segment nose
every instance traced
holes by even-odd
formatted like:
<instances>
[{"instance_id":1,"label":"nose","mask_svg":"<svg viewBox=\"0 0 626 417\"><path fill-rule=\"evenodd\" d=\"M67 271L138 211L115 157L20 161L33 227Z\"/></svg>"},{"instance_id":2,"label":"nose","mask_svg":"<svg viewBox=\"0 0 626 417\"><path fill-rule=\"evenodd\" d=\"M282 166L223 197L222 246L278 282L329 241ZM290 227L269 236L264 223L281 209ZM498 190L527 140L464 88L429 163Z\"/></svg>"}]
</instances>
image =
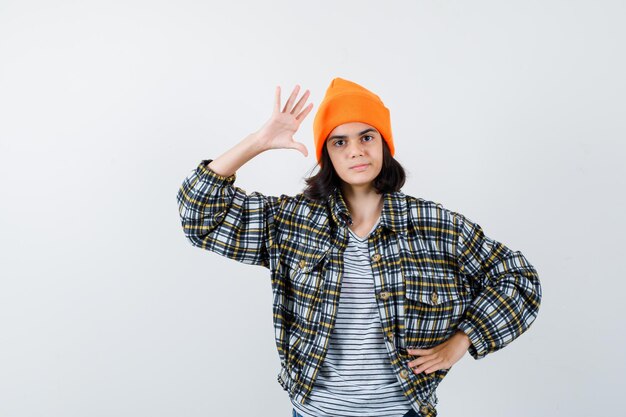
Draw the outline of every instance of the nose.
<instances>
[{"instance_id":1,"label":"nose","mask_svg":"<svg viewBox=\"0 0 626 417\"><path fill-rule=\"evenodd\" d=\"M352 159L356 157L361 156L364 154L363 145L359 140L355 141L350 141L349 144L349 155Z\"/></svg>"}]
</instances>

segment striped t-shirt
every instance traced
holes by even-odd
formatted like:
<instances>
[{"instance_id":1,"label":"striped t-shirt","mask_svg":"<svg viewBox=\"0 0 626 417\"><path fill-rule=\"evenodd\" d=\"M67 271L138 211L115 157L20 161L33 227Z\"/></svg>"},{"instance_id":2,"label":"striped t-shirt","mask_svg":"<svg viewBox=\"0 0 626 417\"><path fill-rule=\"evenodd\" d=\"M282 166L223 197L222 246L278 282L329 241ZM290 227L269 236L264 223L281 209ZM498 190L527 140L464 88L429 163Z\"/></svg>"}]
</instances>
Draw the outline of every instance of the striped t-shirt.
<instances>
[{"instance_id":1,"label":"striped t-shirt","mask_svg":"<svg viewBox=\"0 0 626 417\"><path fill-rule=\"evenodd\" d=\"M316 378L313 389L304 405L292 400L293 408L304 417L401 417L412 407L404 395L396 376L392 369L385 344L374 292L374 283L367 241L369 236L379 224L380 218L364 239L359 237L349 228L349 242L344 254L344 273L341 284L340 300L337 313L336 323L330 338L328 352Z\"/></svg>"}]
</instances>

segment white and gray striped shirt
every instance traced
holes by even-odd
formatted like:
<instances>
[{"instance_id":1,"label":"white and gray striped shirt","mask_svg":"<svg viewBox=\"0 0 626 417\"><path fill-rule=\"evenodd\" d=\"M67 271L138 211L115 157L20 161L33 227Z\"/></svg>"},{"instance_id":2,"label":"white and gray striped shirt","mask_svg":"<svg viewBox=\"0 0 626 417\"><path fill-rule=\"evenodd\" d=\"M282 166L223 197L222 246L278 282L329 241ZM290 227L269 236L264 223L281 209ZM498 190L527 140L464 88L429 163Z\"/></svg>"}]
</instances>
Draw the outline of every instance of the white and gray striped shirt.
<instances>
[{"instance_id":1,"label":"white and gray striped shirt","mask_svg":"<svg viewBox=\"0 0 626 417\"><path fill-rule=\"evenodd\" d=\"M409 400L405 397L397 378L392 369L385 344L374 292L374 284L367 241L370 233L374 231L380 222L380 218L364 239L359 237L349 229L349 242L344 255L344 273L341 284L340 302L338 307L336 323L332 333L327 354L315 381L313 389L305 405L292 401L294 409L304 417L401 417L411 408Z\"/></svg>"}]
</instances>

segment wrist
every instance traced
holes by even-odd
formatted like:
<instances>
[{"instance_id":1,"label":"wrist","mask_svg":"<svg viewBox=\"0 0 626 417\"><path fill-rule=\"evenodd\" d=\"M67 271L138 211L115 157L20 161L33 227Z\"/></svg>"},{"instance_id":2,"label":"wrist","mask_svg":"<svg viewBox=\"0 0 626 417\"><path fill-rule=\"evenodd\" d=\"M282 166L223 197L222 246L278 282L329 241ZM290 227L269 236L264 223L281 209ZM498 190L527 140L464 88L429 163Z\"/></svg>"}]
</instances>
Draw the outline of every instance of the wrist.
<instances>
[{"instance_id":1,"label":"wrist","mask_svg":"<svg viewBox=\"0 0 626 417\"><path fill-rule=\"evenodd\" d=\"M471 342L468 335L463 331L461 330L457 330L457 333L456 331L455 336L462 340L467 350L471 345Z\"/></svg>"},{"instance_id":2,"label":"wrist","mask_svg":"<svg viewBox=\"0 0 626 417\"><path fill-rule=\"evenodd\" d=\"M264 146L268 141L264 139L263 135L258 131L250 134L244 139L244 142L249 149L257 155L269 149Z\"/></svg>"}]
</instances>

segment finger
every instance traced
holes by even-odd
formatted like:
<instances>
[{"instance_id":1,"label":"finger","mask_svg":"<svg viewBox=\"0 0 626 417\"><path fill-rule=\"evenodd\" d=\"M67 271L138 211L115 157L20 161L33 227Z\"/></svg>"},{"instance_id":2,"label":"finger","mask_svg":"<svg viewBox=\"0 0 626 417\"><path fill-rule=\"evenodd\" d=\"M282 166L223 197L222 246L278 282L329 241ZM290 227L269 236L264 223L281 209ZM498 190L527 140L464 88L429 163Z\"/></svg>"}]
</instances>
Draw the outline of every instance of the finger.
<instances>
[{"instance_id":1,"label":"finger","mask_svg":"<svg viewBox=\"0 0 626 417\"><path fill-rule=\"evenodd\" d=\"M277 86L275 90L275 104L274 108L275 112L279 112L280 111L280 107L281 95L280 86Z\"/></svg>"},{"instance_id":2,"label":"finger","mask_svg":"<svg viewBox=\"0 0 626 417\"><path fill-rule=\"evenodd\" d=\"M407 363L407 364L410 368L414 368L422 364L430 359L431 358L422 357L417 358L419 359L415 359Z\"/></svg>"},{"instance_id":3,"label":"finger","mask_svg":"<svg viewBox=\"0 0 626 417\"><path fill-rule=\"evenodd\" d=\"M438 370L447 369L449 368L448 364L444 361L443 360L432 366L431 366L425 369L424 370L423 372L427 374L430 374Z\"/></svg>"},{"instance_id":4,"label":"finger","mask_svg":"<svg viewBox=\"0 0 626 417\"><path fill-rule=\"evenodd\" d=\"M408 348L406 349L409 354L411 354L415 355L420 354L428 350L428 349L410 348Z\"/></svg>"},{"instance_id":5,"label":"finger","mask_svg":"<svg viewBox=\"0 0 626 417\"><path fill-rule=\"evenodd\" d=\"M313 103L310 103L296 118L296 120L302 121L310 112L313 107Z\"/></svg>"},{"instance_id":6,"label":"finger","mask_svg":"<svg viewBox=\"0 0 626 417\"><path fill-rule=\"evenodd\" d=\"M285 112L291 107L300 88L299 84L298 86L297 84L289 97L289 98L283 110L283 112Z\"/></svg>"},{"instance_id":7,"label":"finger","mask_svg":"<svg viewBox=\"0 0 626 417\"><path fill-rule=\"evenodd\" d=\"M304 94L296 104L290 113L293 114L295 114L299 112L302 106L303 106L307 99L310 94L309 90L307 89Z\"/></svg>"},{"instance_id":8,"label":"finger","mask_svg":"<svg viewBox=\"0 0 626 417\"><path fill-rule=\"evenodd\" d=\"M424 355L429 354L432 352L432 349L420 349L416 348L414 349L406 349L408 354L412 355L416 355L420 356Z\"/></svg>"},{"instance_id":9,"label":"finger","mask_svg":"<svg viewBox=\"0 0 626 417\"><path fill-rule=\"evenodd\" d=\"M437 369L439 369L439 365L443 362L440 358L435 358L424 363L413 369L414 374L418 374L423 371L428 370L427 374L433 371Z\"/></svg>"},{"instance_id":10,"label":"finger","mask_svg":"<svg viewBox=\"0 0 626 417\"><path fill-rule=\"evenodd\" d=\"M413 368L414 367L421 365L427 362L435 359L439 356L435 354L430 354L428 355L422 355L408 362L409 367Z\"/></svg>"}]
</instances>

